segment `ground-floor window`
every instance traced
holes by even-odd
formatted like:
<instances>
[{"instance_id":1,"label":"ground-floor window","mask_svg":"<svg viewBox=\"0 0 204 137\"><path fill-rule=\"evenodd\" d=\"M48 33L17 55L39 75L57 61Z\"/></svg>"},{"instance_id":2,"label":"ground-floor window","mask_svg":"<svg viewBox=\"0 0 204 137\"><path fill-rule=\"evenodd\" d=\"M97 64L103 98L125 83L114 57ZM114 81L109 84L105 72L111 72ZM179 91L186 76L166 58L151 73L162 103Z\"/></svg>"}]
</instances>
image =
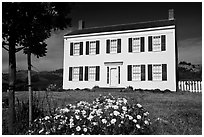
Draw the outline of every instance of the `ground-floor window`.
<instances>
[{"instance_id":1,"label":"ground-floor window","mask_svg":"<svg viewBox=\"0 0 204 137\"><path fill-rule=\"evenodd\" d=\"M91 66L90 68L89 66L88 75L88 80L93 81L95 81L96 77L95 79L96 75L96 66Z\"/></svg>"},{"instance_id":2,"label":"ground-floor window","mask_svg":"<svg viewBox=\"0 0 204 137\"><path fill-rule=\"evenodd\" d=\"M145 81L145 65L128 65L127 71L128 75L128 81Z\"/></svg>"},{"instance_id":3,"label":"ground-floor window","mask_svg":"<svg viewBox=\"0 0 204 137\"><path fill-rule=\"evenodd\" d=\"M151 81L167 81L167 64L148 64L148 80Z\"/></svg>"},{"instance_id":4,"label":"ground-floor window","mask_svg":"<svg viewBox=\"0 0 204 137\"><path fill-rule=\"evenodd\" d=\"M153 81L158 81L162 80L162 65L160 64L154 64L152 68L152 73Z\"/></svg>"}]
</instances>

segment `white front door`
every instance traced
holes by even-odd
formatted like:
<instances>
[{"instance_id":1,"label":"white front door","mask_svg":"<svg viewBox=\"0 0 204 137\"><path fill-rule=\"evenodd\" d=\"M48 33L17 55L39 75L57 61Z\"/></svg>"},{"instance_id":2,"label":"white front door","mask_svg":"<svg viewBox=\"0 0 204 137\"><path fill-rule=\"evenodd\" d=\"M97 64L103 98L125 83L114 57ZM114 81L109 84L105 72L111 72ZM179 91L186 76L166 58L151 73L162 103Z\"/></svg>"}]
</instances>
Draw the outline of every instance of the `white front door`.
<instances>
[{"instance_id":1,"label":"white front door","mask_svg":"<svg viewBox=\"0 0 204 137\"><path fill-rule=\"evenodd\" d=\"M110 71L110 76L111 74L110 81L110 85L114 87L117 86L118 78L117 68L111 68Z\"/></svg>"}]
</instances>

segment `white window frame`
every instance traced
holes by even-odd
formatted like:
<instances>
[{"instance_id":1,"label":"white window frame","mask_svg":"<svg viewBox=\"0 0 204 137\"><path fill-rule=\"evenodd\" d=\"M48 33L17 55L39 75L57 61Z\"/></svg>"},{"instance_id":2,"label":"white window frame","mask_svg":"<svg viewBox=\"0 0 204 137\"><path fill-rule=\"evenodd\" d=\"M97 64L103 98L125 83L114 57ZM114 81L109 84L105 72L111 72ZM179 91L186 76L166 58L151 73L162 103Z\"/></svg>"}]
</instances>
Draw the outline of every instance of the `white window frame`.
<instances>
[{"instance_id":1,"label":"white window frame","mask_svg":"<svg viewBox=\"0 0 204 137\"><path fill-rule=\"evenodd\" d=\"M156 51L161 51L161 36L159 35L157 36L153 36L152 39L153 37L152 41L152 45L153 51L158 52Z\"/></svg>"},{"instance_id":2,"label":"white window frame","mask_svg":"<svg viewBox=\"0 0 204 137\"><path fill-rule=\"evenodd\" d=\"M110 42L110 53L117 53L117 47L118 43L117 39L111 39Z\"/></svg>"},{"instance_id":3,"label":"white window frame","mask_svg":"<svg viewBox=\"0 0 204 137\"><path fill-rule=\"evenodd\" d=\"M132 65L132 81L141 81L141 65Z\"/></svg>"},{"instance_id":4,"label":"white window frame","mask_svg":"<svg viewBox=\"0 0 204 137\"><path fill-rule=\"evenodd\" d=\"M80 42L77 42L73 44L73 55L80 55Z\"/></svg>"},{"instance_id":5,"label":"white window frame","mask_svg":"<svg viewBox=\"0 0 204 137\"><path fill-rule=\"evenodd\" d=\"M152 71L152 77L153 81L162 81L162 64L153 64Z\"/></svg>"},{"instance_id":6,"label":"white window frame","mask_svg":"<svg viewBox=\"0 0 204 137\"><path fill-rule=\"evenodd\" d=\"M95 55L96 53L96 41L89 41L89 54L91 55Z\"/></svg>"},{"instance_id":7,"label":"white window frame","mask_svg":"<svg viewBox=\"0 0 204 137\"><path fill-rule=\"evenodd\" d=\"M134 37L136 38L132 38L132 52L140 52L141 46L141 38L139 37Z\"/></svg>"},{"instance_id":8,"label":"white window frame","mask_svg":"<svg viewBox=\"0 0 204 137\"><path fill-rule=\"evenodd\" d=\"M80 67L73 67L73 68L72 72L73 70L72 75L73 81L79 81L79 73Z\"/></svg>"},{"instance_id":9,"label":"white window frame","mask_svg":"<svg viewBox=\"0 0 204 137\"><path fill-rule=\"evenodd\" d=\"M96 79L96 66L89 66L88 69L88 81L95 81Z\"/></svg>"}]
</instances>

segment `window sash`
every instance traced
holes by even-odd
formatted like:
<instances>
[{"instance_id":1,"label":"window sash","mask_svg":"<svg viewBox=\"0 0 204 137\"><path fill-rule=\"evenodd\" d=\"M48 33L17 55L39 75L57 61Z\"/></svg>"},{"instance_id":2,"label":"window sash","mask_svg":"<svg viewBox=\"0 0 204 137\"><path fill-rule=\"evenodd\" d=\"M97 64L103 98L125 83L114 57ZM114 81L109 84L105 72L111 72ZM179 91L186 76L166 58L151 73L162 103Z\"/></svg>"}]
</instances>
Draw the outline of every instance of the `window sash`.
<instances>
[{"instance_id":1,"label":"window sash","mask_svg":"<svg viewBox=\"0 0 204 137\"><path fill-rule=\"evenodd\" d=\"M141 43L140 39L141 41L140 37L136 37L138 38L133 38L132 41L132 52L140 52L141 44Z\"/></svg>"},{"instance_id":2,"label":"window sash","mask_svg":"<svg viewBox=\"0 0 204 137\"><path fill-rule=\"evenodd\" d=\"M73 70L73 74L72 72L73 77L73 81L79 81L79 67L74 67Z\"/></svg>"},{"instance_id":3,"label":"window sash","mask_svg":"<svg viewBox=\"0 0 204 137\"><path fill-rule=\"evenodd\" d=\"M152 39L153 37L152 41L153 51L161 51L161 36L153 36Z\"/></svg>"},{"instance_id":4,"label":"window sash","mask_svg":"<svg viewBox=\"0 0 204 137\"><path fill-rule=\"evenodd\" d=\"M153 76L151 77L153 77L153 81L161 81L162 79L162 65L160 64L155 64L154 66L153 64L152 73Z\"/></svg>"},{"instance_id":5,"label":"window sash","mask_svg":"<svg viewBox=\"0 0 204 137\"><path fill-rule=\"evenodd\" d=\"M80 53L80 43L74 43L74 50L73 48L74 52L73 51L74 55L79 55Z\"/></svg>"},{"instance_id":6,"label":"window sash","mask_svg":"<svg viewBox=\"0 0 204 137\"><path fill-rule=\"evenodd\" d=\"M89 54L96 54L96 41L90 41L89 46Z\"/></svg>"},{"instance_id":7,"label":"window sash","mask_svg":"<svg viewBox=\"0 0 204 137\"><path fill-rule=\"evenodd\" d=\"M114 40L110 40L110 53L117 53L117 46L118 42L117 44L117 39L112 39Z\"/></svg>"},{"instance_id":8,"label":"window sash","mask_svg":"<svg viewBox=\"0 0 204 137\"><path fill-rule=\"evenodd\" d=\"M141 65L133 65L132 68L132 80L135 81L141 81Z\"/></svg>"},{"instance_id":9,"label":"window sash","mask_svg":"<svg viewBox=\"0 0 204 137\"><path fill-rule=\"evenodd\" d=\"M88 80L93 81L95 81L96 77L96 67L94 65L93 67L89 67L88 72Z\"/></svg>"}]
</instances>

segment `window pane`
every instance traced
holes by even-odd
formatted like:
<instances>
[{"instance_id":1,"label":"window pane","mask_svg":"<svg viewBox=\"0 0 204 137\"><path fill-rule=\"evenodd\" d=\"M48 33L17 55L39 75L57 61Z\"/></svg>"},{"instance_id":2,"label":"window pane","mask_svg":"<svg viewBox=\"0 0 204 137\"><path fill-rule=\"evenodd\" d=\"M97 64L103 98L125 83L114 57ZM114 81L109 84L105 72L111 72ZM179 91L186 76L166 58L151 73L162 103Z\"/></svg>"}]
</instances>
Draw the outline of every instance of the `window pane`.
<instances>
[{"instance_id":1,"label":"window pane","mask_svg":"<svg viewBox=\"0 0 204 137\"><path fill-rule=\"evenodd\" d=\"M161 51L161 37L159 36L154 36L153 39L153 51Z\"/></svg>"},{"instance_id":2,"label":"window pane","mask_svg":"<svg viewBox=\"0 0 204 137\"><path fill-rule=\"evenodd\" d=\"M80 43L74 43L74 55L79 55L80 51Z\"/></svg>"},{"instance_id":3,"label":"window pane","mask_svg":"<svg viewBox=\"0 0 204 137\"><path fill-rule=\"evenodd\" d=\"M96 67L95 66L93 67L89 67L89 80L91 81L95 81L96 71Z\"/></svg>"},{"instance_id":4,"label":"window pane","mask_svg":"<svg viewBox=\"0 0 204 137\"><path fill-rule=\"evenodd\" d=\"M115 39L113 40L111 40L110 45L110 53L117 53L117 40Z\"/></svg>"},{"instance_id":5,"label":"window pane","mask_svg":"<svg viewBox=\"0 0 204 137\"><path fill-rule=\"evenodd\" d=\"M74 81L78 81L79 79L79 67L74 67L73 70L73 79Z\"/></svg>"},{"instance_id":6,"label":"window pane","mask_svg":"<svg viewBox=\"0 0 204 137\"><path fill-rule=\"evenodd\" d=\"M132 72L132 80L140 81L141 79L141 66L139 65L133 65Z\"/></svg>"},{"instance_id":7,"label":"window pane","mask_svg":"<svg viewBox=\"0 0 204 137\"><path fill-rule=\"evenodd\" d=\"M152 70L153 76L153 80L157 81L158 80L162 80L162 65L160 64L155 64L157 65L153 65L153 70L152 68L153 72Z\"/></svg>"},{"instance_id":8,"label":"window pane","mask_svg":"<svg viewBox=\"0 0 204 137\"><path fill-rule=\"evenodd\" d=\"M132 43L132 48L133 52L140 52L140 38L133 38Z\"/></svg>"},{"instance_id":9,"label":"window pane","mask_svg":"<svg viewBox=\"0 0 204 137\"><path fill-rule=\"evenodd\" d=\"M91 54L96 54L96 41L91 41L90 44L89 49L90 47L89 52Z\"/></svg>"}]
</instances>

